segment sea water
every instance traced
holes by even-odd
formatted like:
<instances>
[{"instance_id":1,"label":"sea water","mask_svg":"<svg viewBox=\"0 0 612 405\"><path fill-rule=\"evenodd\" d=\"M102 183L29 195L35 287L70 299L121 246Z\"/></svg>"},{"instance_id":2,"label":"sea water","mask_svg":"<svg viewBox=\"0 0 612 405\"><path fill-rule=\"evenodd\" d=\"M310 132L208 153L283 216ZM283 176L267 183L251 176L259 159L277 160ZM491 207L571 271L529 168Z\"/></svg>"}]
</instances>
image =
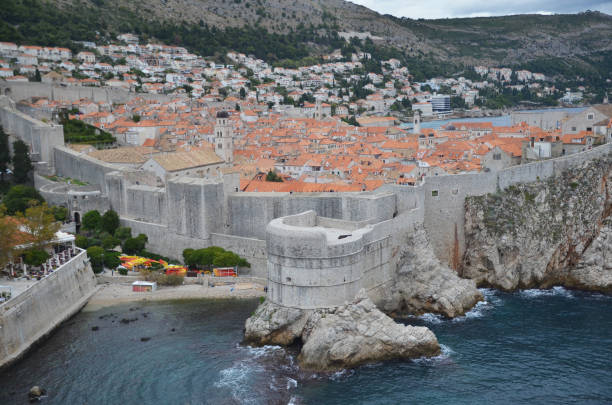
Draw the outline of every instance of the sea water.
<instances>
[{"instance_id":1,"label":"sea water","mask_svg":"<svg viewBox=\"0 0 612 405\"><path fill-rule=\"evenodd\" d=\"M257 306L258 300L196 300L130 304L77 314L16 364L0 373L0 404L27 404L27 393L32 385L39 385L48 391L42 403L55 404L411 404L612 404L612 297L600 294L584 293L555 288L550 290L527 290L510 294L483 289L486 300L462 317L451 320L431 314L405 319L404 323L428 326L434 331L442 347L441 355L431 359L383 362L333 373L313 373L301 371L297 365L295 348L286 349L276 346L252 348L241 345L244 321Z\"/></svg>"}]
</instances>

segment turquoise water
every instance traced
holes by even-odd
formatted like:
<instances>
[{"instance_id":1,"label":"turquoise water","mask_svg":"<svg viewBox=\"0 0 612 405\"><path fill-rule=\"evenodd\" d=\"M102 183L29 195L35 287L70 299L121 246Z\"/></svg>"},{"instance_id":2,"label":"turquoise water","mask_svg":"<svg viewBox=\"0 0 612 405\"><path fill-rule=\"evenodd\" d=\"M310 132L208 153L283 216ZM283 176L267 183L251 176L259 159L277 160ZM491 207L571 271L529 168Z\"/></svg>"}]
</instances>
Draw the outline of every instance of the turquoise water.
<instances>
[{"instance_id":1,"label":"turquoise water","mask_svg":"<svg viewBox=\"0 0 612 405\"><path fill-rule=\"evenodd\" d=\"M258 301L200 300L125 305L77 314L14 366L0 373L0 404L25 404L30 386L37 384L47 389L48 395L42 402L49 404L402 404L410 403L421 404L597 404L612 403L612 297L598 294L582 293L557 288L552 290L530 290L511 294L485 290L486 301L462 317L451 321L431 315L408 319L407 323L430 326L443 346L443 354L437 358L381 363L332 374L302 373L296 365L294 349L286 350L278 347L252 348L240 346L244 321L257 306Z\"/></svg>"}]
</instances>

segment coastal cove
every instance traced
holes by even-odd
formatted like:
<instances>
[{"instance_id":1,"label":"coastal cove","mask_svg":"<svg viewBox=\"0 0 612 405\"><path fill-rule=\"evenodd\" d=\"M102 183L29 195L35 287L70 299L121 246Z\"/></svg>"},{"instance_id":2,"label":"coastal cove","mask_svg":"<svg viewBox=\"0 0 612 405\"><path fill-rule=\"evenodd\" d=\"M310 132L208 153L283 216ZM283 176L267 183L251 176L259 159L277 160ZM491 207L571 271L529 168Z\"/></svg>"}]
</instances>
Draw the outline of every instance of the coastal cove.
<instances>
[{"instance_id":1,"label":"coastal cove","mask_svg":"<svg viewBox=\"0 0 612 405\"><path fill-rule=\"evenodd\" d=\"M525 290L512 293L481 289L486 299L464 316L449 320L429 314L404 320L408 324L430 327L442 346L442 355L435 358L378 363L332 374L310 373L298 370L294 349L271 346L252 348L241 345L243 322L256 309L259 299L195 299L130 303L81 312L63 324L48 338L13 366L0 372L0 403L26 404L28 388L37 384L46 389L49 395L42 401L49 404L80 403L96 404L117 403L265 404L269 403L318 404L448 403L604 403L612 401L612 377L607 373L608 361L612 356L612 297L596 293L585 293L556 287L550 290Z\"/></svg>"}]
</instances>

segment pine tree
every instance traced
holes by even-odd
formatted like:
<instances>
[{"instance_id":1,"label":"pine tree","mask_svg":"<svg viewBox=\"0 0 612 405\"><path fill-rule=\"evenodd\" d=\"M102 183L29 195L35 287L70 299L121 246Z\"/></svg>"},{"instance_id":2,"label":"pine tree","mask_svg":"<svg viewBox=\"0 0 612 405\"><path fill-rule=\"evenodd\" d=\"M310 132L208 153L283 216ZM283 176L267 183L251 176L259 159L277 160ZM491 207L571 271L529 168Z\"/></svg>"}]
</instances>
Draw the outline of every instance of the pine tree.
<instances>
[{"instance_id":1,"label":"pine tree","mask_svg":"<svg viewBox=\"0 0 612 405\"><path fill-rule=\"evenodd\" d=\"M29 148L27 144L20 140L13 142L14 155L13 156L13 165L14 179L17 184L25 184L28 180L30 171L33 169L32 163L29 154Z\"/></svg>"},{"instance_id":2,"label":"pine tree","mask_svg":"<svg viewBox=\"0 0 612 405\"><path fill-rule=\"evenodd\" d=\"M11 159L9 150L9 146L8 135L4 132L2 127L0 125L0 182L4 183L4 176L8 168L8 164L10 163Z\"/></svg>"}]
</instances>

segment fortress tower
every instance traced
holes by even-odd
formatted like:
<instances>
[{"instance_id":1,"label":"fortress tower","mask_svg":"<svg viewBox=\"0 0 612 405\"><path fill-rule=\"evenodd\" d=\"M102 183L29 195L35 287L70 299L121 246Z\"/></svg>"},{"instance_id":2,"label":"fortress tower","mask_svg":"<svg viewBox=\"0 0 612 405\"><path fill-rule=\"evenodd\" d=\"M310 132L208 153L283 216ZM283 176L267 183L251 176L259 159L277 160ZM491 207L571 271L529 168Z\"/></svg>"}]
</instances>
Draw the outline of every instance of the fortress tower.
<instances>
[{"instance_id":1,"label":"fortress tower","mask_svg":"<svg viewBox=\"0 0 612 405\"><path fill-rule=\"evenodd\" d=\"M215 133L215 153L227 163L233 163L233 152L234 148L233 137L233 131L231 122L227 111L221 111L217 113L216 120L216 124L214 129Z\"/></svg>"},{"instance_id":2,"label":"fortress tower","mask_svg":"<svg viewBox=\"0 0 612 405\"><path fill-rule=\"evenodd\" d=\"M322 109L322 105L320 99L316 99L314 117L314 119L319 120L320 120L323 118Z\"/></svg>"}]
</instances>

